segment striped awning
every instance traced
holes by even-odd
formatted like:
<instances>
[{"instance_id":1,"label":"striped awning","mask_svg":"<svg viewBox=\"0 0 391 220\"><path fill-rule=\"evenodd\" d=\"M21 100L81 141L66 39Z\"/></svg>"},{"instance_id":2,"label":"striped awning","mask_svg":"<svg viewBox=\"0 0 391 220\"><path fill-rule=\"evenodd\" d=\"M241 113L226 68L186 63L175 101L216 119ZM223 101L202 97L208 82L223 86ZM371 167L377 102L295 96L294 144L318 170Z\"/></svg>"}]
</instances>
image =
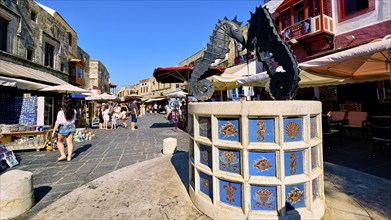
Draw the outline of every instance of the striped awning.
<instances>
[{"instance_id":1,"label":"striped awning","mask_svg":"<svg viewBox=\"0 0 391 220\"><path fill-rule=\"evenodd\" d=\"M0 60L0 74L4 76L7 76L15 78L38 81L43 83L52 85L69 84L69 83L57 77L52 75L49 73L38 70L20 65L10 62L2 60Z\"/></svg>"}]
</instances>

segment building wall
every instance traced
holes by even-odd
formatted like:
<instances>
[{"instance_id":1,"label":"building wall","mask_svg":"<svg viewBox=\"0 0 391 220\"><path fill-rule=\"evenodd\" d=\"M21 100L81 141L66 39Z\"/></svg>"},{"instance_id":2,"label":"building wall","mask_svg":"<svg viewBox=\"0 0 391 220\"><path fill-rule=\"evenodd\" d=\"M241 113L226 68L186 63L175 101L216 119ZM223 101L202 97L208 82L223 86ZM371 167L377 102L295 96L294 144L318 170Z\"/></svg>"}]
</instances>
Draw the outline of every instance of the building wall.
<instances>
[{"instance_id":1,"label":"building wall","mask_svg":"<svg viewBox=\"0 0 391 220\"><path fill-rule=\"evenodd\" d=\"M104 64L97 60L90 60L89 64L90 72L89 76L90 78L90 86L97 88L103 92L110 93L110 85L109 87L110 79L110 75L107 69L104 65Z\"/></svg>"},{"instance_id":2,"label":"building wall","mask_svg":"<svg viewBox=\"0 0 391 220\"><path fill-rule=\"evenodd\" d=\"M150 79L142 79L144 80L140 80L137 86L137 91L138 95L142 97L143 98L147 98L151 97L152 92L151 88L151 84Z\"/></svg>"},{"instance_id":3,"label":"building wall","mask_svg":"<svg viewBox=\"0 0 391 220\"><path fill-rule=\"evenodd\" d=\"M65 27L50 14L32 0L20 0L16 1L10 0L2 0L0 3L0 17L8 21L7 38L7 48L4 56L1 56L2 59L8 59L20 64L25 63L29 66L36 67L36 64L43 66L41 69L67 81L68 71L67 61L68 62L66 47L68 47L67 30ZM44 67L44 59L45 43L49 43L54 46L54 60L53 67ZM32 50L32 57L31 61L27 60L27 50ZM37 14L35 22L31 18L31 11Z\"/></svg>"},{"instance_id":4,"label":"building wall","mask_svg":"<svg viewBox=\"0 0 391 220\"><path fill-rule=\"evenodd\" d=\"M82 87L85 89L90 89L91 87L91 85L89 77L90 68L89 67L90 59L90 55L82 49L83 48L78 47L78 56L82 63L84 67L83 70L83 80L84 82Z\"/></svg>"}]
</instances>

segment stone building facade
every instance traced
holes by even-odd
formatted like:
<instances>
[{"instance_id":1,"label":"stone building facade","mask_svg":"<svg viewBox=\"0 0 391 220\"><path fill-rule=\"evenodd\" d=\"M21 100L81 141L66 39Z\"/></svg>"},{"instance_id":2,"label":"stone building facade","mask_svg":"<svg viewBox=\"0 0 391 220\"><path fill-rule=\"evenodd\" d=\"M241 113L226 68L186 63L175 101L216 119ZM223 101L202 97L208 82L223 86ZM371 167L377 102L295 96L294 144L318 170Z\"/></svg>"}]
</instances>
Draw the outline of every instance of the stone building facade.
<instances>
[{"instance_id":1,"label":"stone building facade","mask_svg":"<svg viewBox=\"0 0 391 220\"><path fill-rule=\"evenodd\" d=\"M89 73L90 83L91 89L99 90L102 92L110 93L110 75L107 69L103 63L98 60L90 60L89 63Z\"/></svg>"},{"instance_id":2,"label":"stone building facade","mask_svg":"<svg viewBox=\"0 0 391 220\"><path fill-rule=\"evenodd\" d=\"M152 90L151 89L151 83L149 78L147 79L140 80L138 84L137 85L137 94L142 97L145 98L151 97Z\"/></svg>"}]
</instances>

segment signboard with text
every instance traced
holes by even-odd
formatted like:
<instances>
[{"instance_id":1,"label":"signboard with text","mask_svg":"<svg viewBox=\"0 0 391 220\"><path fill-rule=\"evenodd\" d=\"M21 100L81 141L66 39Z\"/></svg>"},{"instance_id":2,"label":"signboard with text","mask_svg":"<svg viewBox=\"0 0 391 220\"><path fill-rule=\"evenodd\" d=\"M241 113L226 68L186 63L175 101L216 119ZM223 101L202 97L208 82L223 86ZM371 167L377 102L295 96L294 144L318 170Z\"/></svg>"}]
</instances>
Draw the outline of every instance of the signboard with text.
<instances>
[{"instance_id":1,"label":"signboard with text","mask_svg":"<svg viewBox=\"0 0 391 220\"><path fill-rule=\"evenodd\" d=\"M293 39L296 39L303 36L311 33L311 18L309 18L286 28L283 32L283 37L284 41L289 41Z\"/></svg>"}]
</instances>

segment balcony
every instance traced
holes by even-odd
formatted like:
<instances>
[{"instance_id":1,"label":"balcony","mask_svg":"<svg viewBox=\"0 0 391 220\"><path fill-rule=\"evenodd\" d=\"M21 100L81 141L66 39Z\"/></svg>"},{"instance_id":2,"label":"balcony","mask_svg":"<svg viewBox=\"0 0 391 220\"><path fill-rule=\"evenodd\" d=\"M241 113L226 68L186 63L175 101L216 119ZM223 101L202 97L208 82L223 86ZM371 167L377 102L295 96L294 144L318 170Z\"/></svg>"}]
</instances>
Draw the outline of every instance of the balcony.
<instances>
[{"instance_id":1,"label":"balcony","mask_svg":"<svg viewBox=\"0 0 391 220\"><path fill-rule=\"evenodd\" d=\"M300 40L309 36L312 36L324 33L330 35L334 35L333 24L333 18L330 17L326 15L319 15L317 16L308 18L285 28L281 33L284 41L288 42L290 41L291 42L295 40ZM321 22L322 20L323 18L323 22Z\"/></svg>"},{"instance_id":2,"label":"balcony","mask_svg":"<svg viewBox=\"0 0 391 220\"><path fill-rule=\"evenodd\" d=\"M84 82L84 79L82 78L77 77L73 76L69 76L69 83L73 84L74 85L82 86Z\"/></svg>"}]
</instances>

